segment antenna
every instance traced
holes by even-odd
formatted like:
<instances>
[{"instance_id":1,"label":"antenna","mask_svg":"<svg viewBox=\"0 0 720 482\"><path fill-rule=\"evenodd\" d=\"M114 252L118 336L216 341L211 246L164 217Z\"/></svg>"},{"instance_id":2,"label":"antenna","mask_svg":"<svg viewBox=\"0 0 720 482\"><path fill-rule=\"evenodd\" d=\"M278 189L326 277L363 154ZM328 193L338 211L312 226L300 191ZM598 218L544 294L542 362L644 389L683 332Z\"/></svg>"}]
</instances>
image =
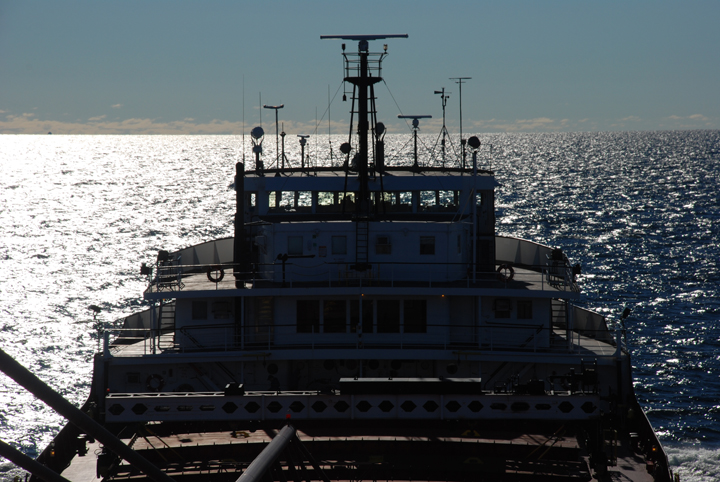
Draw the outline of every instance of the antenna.
<instances>
[{"instance_id":1,"label":"antenna","mask_svg":"<svg viewBox=\"0 0 720 482\"><path fill-rule=\"evenodd\" d=\"M356 154L358 178L359 183L357 195L356 211L359 219L365 220L369 217L371 208L369 182L369 153L368 138L371 127L370 123L375 121L374 100L374 84L382 81L381 70L382 59L388 54L384 45L382 53L371 53L369 49L369 41L391 38L407 38L408 34L392 34L388 35L323 35L320 39L338 39L358 41L358 48L356 53L345 53L345 44L342 45L345 64L345 81L354 85L353 105L357 102L357 112L353 106L352 114L357 113L358 119L357 135L358 139L358 149ZM367 264L367 253L357 254L357 266L362 267L361 271L365 271Z\"/></svg>"},{"instance_id":2,"label":"antenna","mask_svg":"<svg viewBox=\"0 0 720 482\"><path fill-rule=\"evenodd\" d=\"M330 117L331 115L331 111L330 86L328 83L328 138L330 158L330 166L332 166L333 160L333 154L331 134L331 121Z\"/></svg>"},{"instance_id":3,"label":"antenna","mask_svg":"<svg viewBox=\"0 0 720 482\"><path fill-rule=\"evenodd\" d=\"M445 168L446 154L446 136L449 135L446 126L446 108L447 100L450 96L445 94L445 89L444 87L439 91L434 91L434 94L440 94L441 98L443 117L443 122L441 131L442 139L441 145L442 153L442 167Z\"/></svg>"},{"instance_id":4,"label":"antenna","mask_svg":"<svg viewBox=\"0 0 720 482\"><path fill-rule=\"evenodd\" d=\"M414 162L413 167L418 169L419 165L418 163L417 142L417 134L419 130L419 119L424 118L431 118L431 115L398 115L398 118L403 119L413 119L412 124L413 128L414 150Z\"/></svg>"},{"instance_id":5,"label":"antenna","mask_svg":"<svg viewBox=\"0 0 720 482\"><path fill-rule=\"evenodd\" d=\"M275 109L276 127L276 168L278 168L280 164L279 161L279 146L278 115L278 110L283 108L284 104L274 106L268 105L263 105L263 108L268 109Z\"/></svg>"},{"instance_id":6,"label":"antenna","mask_svg":"<svg viewBox=\"0 0 720 482\"><path fill-rule=\"evenodd\" d=\"M243 74L242 91L242 125L243 123L242 131L243 135L242 140L242 152L243 166L245 163L245 95L244 93L245 89L245 85L244 76Z\"/></svg>"},{"instance_id":7,"label":"antenna","mask_svg":"<svg viewBox=\"0 0 720 482\"><path fill-rule=\"evenodd\" d=\"M299 134L296 136L300 138L301 152L301 168L304 169L305 167L305 146L310 135L305 135Z\"/></svg>"},{"instance_id":8,"label":"antenna","mask_svg":"<svg viewBox=\"0 0 720 482\"><path fill-rule=\"evenodd\" d=\"M450 80L455 80L459 87L459 94L460 116L460 134L462 150L462 168L465 169L465 160L466 156L465 149L466 140L462 136L462 88L463 80L469 80L473 78L469 77L458 77L456 78L450 78Z\"/></svg>"}]
</instances>

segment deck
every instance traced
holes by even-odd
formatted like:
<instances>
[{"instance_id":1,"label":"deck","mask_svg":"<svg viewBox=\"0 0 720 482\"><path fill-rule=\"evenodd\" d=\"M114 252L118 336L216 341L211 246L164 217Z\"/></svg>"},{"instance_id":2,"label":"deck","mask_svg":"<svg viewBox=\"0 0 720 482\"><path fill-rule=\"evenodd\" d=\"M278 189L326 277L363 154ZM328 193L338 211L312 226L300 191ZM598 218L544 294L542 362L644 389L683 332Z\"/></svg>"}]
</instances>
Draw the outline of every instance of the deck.
<instances>
[{"instance_id":1,"label":"deck","mask_svg":"<svg viewBox=\"0 0 720 482\"><path fill-rule=\"evenodd\" d=\"M516 267L511 280L501 281L496 273L488 273L482 277L478 276L474 281L469 277L448 282L436 274L434 280L431 271L427 279L399 279L391 273L381 275L376 272L358 272L345 268L340 277L335 273L328 273L323 280L305 281L301 276L286 274L284 281L282 274L268 272L255 278L250 273L245 280L236 281L232 273L224 271L221 281L216 282L210 281L207 272L194 272L177 273L149 286L145 294L145 299L180 298L201 294L212 296L212 292L223 292L225 296L229 295L228 291L243 289L245 296L262 296L267 291L271 291L276 295L295 289L330 289L341 292L343 288L386 289L434 290L443 289L458 291L466 291L489 290L493 292L506 292L510 290L524 290L534 292L546 292L548 296L568 298L577 298L580 290L575 283L561 276L552 275L548 270L538 271ZM213 271L212 275L217 278L219 271Z\"/></svg>"},{"instance_id":2,"label":"deck","mask_svg":"<svg viewBox=\"0 0 720 482\"><path fill-rule=\"evenodd\" d=\"M331 480L424 480L585 481L592 478L586 450L572 428L561 425L538 425L527 431L511 424L480 427L461 422L388 426L377 424L351 424L341 427L321 424L305 425L294 421L301 444L313 455L320 467ZM123 441L162 469L176 481L208 480L221 482L237 480L250 463L277 434L279 427L232 424L224 427L210 424L199 430L198 426L161 423L150 423L139 429L138 435L124 437ZM647 482L654 480L646 469L644 456L632 450L628 441L619 441L616 447L618 464L610 467L607 475L597 480ZM97 480L94 454L100 451L98 444L91 444L88 455L75 458L62 475L74 482L93 482ZM147 480L136 470L123 462L114 467L112 481ZM295 457L291 464L308 466L303 478L314 475L306 457ZM292 480L289 460L281 458L280 463L287 479Z\"/></svg>"}]
</instances>

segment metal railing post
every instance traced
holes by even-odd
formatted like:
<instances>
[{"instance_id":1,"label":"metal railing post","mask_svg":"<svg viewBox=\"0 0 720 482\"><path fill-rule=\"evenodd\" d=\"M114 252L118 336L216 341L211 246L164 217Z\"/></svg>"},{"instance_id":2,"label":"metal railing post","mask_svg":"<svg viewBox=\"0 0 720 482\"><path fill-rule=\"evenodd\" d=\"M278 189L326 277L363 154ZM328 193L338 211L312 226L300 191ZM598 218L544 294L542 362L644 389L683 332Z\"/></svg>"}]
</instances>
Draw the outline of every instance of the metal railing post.
<instances>
[{"instance_id":1,"label":"metal railing post","mask_svg":"<svg viewBox=\"0 0 720 482\"><path fill-rule=\"evenodd\" d=\"M79 409L65 399L6 353L0 349L0 366L3 372L77 427L82 431L98 440L106 447L157 482L174 482L170 477L142 456L130 448L114 435Z\"/></svg>"}]
</instances>

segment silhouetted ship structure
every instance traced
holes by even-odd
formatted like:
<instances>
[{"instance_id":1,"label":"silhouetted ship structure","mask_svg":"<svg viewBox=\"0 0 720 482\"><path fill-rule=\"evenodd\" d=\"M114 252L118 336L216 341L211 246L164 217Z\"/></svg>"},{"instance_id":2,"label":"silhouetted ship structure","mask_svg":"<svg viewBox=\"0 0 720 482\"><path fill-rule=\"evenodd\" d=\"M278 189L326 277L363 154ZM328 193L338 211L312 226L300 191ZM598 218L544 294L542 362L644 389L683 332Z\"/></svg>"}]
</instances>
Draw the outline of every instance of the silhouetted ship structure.
<instances>
[{"instance_id":1,"label":"silhouetted ship structure","mask_svg":"<svg viewBox=\"0 0 720 482\"><path fill-rule=\"evenodd\" d=\"M385 163L382 123L377 121L374 86L382 80L382 62L388 51L371 52L369 42L408 35L327 36L357 43L357 51L343 50L346 82L352 85L350 141L341 146L342 166L285 166L285 157L266 170L262 157L262 128L253 129L254 170L237 163L235 235L172 252L160 251L154 266L142 266L150 284L144 295L153 308L127 318L120 336L95 357L92 393L84 411L160 471L154 474L114 454L100 436L69 424L38 460L72 480L87 480L87 474L114 481L170 478L178 481L283 480L528 480L671 480L667 457L634 394L630 359L621 329L609 329L605 317L577 306L579 269L563 251L527 240L495 234L495 174L477 165L478 138L463 139L461 160L423 165L416 156L404 166Z\"/></svg>"}]
</instances>

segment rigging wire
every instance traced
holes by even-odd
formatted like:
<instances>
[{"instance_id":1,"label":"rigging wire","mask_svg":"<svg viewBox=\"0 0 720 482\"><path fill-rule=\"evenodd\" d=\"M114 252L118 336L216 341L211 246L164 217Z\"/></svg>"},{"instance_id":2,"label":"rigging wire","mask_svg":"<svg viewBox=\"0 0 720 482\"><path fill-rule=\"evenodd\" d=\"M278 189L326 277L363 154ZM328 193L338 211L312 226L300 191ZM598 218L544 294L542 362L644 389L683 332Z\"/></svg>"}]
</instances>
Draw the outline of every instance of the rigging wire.
<instances>
[{"instance_id":1,"label":"rigging wire","mask_svg":"<svg viewBox=\"0 0 720 482\"><path fill-rule=\"evenodd\" d=\"M437 145L437 140L434 147L431 150L424 141L422 137L418 136L418 138L421 144L429 154L430 160L435 160L434 164L437 164L437 160L435 157L435 148ZM392 99L395 104L400 115L404 115L398 103L390 89L386 81L383 78L383 83L386 87ZM400 153L402 150L406 148L410 141L405 144L397 151L391 156L389 160L394 160L399 159ZM407 127L412 133L412 128L410 124L408 119L404 119ZM454 146L451 141L450 145L451 145L454 154L457 156Z\"/></svg>"}]
</instances>

